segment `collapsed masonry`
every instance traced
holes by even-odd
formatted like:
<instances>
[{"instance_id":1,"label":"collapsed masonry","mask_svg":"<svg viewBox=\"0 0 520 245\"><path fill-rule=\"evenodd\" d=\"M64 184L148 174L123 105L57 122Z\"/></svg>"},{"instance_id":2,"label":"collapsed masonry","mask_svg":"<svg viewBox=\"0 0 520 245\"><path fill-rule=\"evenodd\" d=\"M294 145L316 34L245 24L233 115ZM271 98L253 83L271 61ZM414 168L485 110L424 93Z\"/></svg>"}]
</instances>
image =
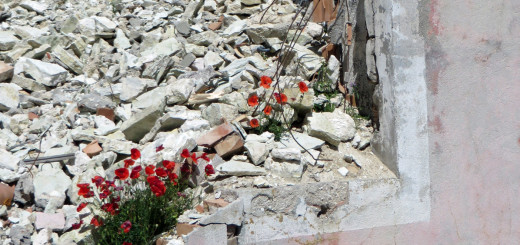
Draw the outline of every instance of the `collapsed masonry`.
<instances>
[{"instance_id":1,"label":"collapsed masonry","mask_svg":"<svg viewBox=\"0 0 520 245\"><path fill-rule=\"evenodd\" d=\"M312 90L302 95L294 83L304 80L312 87L318 72L335 87L338 81L344 81L349 92L355 92L361 113L377 119L377 78L375 56L372 8L370 1L341 1L335 6L336 18L327 24L309 22L297 40L291 60L284 67L284 73L280 80L288 97L293 98L281 112L295 125L292 131L297 143L288 132L278 136L269 132L255 134L247 122L253 110L247 104L248 94L265 92L258 85L259 76L274 76L276 59L285 35L296 36L296 30L287 28L302 6L287 0L274 3L259 0L153 1L90 1L86 3L75 1L52 2L12 1L1 5L2 15L0 37L0 55L6 63L0 62L0 103L2 128L0 132L0 181L15 187L12 205L0 207L0 217L3 221L0 237L15 244L24 244L32 241L60 243L81 243L88 233L71 230L71 225L92 214L90 209L76 212L78 201L76 184L97 175L112 177L113 170L120 167L132 147L141 149L143 161L156 163L163 159L177 161L182 149L210 152L218 175L206 179L203 174L204 163L199 165L200 173L191 180L202 205L180 217L177 235L190 233L181 239L177 236L162 238L169 244L199 244L204 241L251 242L270 239L265 234L284 231L283 226L295 222L303 235L309 233L309 225L325 231L340 220L352 194L348 181L356 179L395 181L395 175L372 154L370 143L374 130L370 121L356 117L355 110L349 109L342 92L327 96ZM328 104L336 108L329 113L314 110ZM30 167L37 154L48 161L37 161L37 167ZM274 221L279 223L266 230L263 226ZM336 51L329 50L328 41L335 44ZM154 150L160 145L165 149L158 153ZM1 184L6 193L13 189ZM269 7L262 21L263 10ZM328 63L322 55L325 51Z\"/></svg>"}]
</instances>

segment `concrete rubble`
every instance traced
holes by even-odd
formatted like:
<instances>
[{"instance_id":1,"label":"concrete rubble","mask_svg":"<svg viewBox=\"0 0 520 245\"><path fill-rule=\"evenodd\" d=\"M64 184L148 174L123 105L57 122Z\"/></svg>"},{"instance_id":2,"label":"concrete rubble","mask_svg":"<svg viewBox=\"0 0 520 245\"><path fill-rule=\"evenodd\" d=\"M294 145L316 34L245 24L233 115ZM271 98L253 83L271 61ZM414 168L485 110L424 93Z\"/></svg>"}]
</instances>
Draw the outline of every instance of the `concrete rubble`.
<instances>
[{"instance_id":1,"label":"concrete rubble","mask_svg":"<svg viewBox=\"0 0 520 245\"><path fill-rule=\"evenodd\" d=\"M181 217L176 230L183 236L165 237L169 244L234 244L244 221L246 203L234 191L241 190L251 192L301 184L343 181L360 177L371 178L392 175L384 166L371 158L369 164L363 162L364 155L354 151L369 151L373 129L367 119L354 119L348 114L341 93L323 100L338 101L334 112L320 112L313 108L320 97L313 89L313 77L326 61L316 47L325 34L321 25L311 22L297 41L279 83L289 98L287 106L273 108L277 120L287 119L295 126L281 133L253 130L247 122L254 110L246 101L250 95L270 92L259 85L261 75L274 76L277 52L300 5L288 0L276 2L260 24L259 18L270 3L264 0L238 0L190 1L186 0L124 1L93 0L87 1L69 0L65 5L56 1L23 1L0 3L0 11L10 12L12 16L0 24L0 163L0 181L14 188L13 205L0 207L0 240L7 244L73 244L79 243L87 234L70 228L79 216L74 207L78 204L77 186L81 176L111 175L115 166L135 148L141 149L143 160L154 162L164 159L177 160L183 148L213 154L212 161L217 175L206 178L202 175L194 181L212 192L201 192L201 200L218 200L205 202L201 213L191 210ZM73 159L47 163L26 164L23 160L36 157L38 151L44 156L74 154ZM334 57L325 68L333 71L329 77L336 82L339 76L340 62ZM305 81L310 90L303 95L298 88L298 81ZM161 152L154 151L159 144L165 147ZM384 169L380 175L371 170Z\"/></svg>"}]
</instances>

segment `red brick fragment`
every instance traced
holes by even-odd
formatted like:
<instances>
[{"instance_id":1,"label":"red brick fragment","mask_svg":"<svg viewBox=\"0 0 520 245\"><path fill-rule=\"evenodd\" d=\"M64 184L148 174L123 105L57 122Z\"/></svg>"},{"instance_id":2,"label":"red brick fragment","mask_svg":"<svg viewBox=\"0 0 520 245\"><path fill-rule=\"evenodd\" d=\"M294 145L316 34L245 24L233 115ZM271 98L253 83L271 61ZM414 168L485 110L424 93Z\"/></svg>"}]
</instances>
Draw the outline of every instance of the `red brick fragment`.
<instances>
[{"instance_id":1,"label":"red brick fragment","mask_svg":"<svg viewBox=\"0 0 520 245\"><path fill-rule=\"evenodd\" d=\"M100 115L104 116L108 119L112 121L116 120L115 119L115 114L113 109L109 108L97 108L97 110L96 115Z\"/></svg>"},{"instance_id":2,"label":"red brick fragment","mask_svg":"<svg viewBox=\"0 0 520 245\"><path fill-rule=\"evenodd\" d=\"M102 150L101 146L99 145L97 140L94 140L85 147L82 151L90 157L94 156L99 154Z\"/></svg>"}]
</instances>

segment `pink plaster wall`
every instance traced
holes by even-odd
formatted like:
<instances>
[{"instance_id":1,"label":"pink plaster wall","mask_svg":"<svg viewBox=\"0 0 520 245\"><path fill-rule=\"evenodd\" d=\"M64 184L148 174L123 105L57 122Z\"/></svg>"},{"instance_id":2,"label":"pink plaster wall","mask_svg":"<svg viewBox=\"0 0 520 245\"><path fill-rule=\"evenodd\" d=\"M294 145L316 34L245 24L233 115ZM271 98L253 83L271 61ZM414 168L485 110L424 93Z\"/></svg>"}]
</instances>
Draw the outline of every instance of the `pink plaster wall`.
<instances>
[{"instance_id":1,"label":"pink plaster wall","mask_svg":"<svg viewBox=\"0 0 520 245\"><path fill-rule=\"evenodd\" d=\"M431 218L430 222L400 225L289 239L278 243L303 244L520 244L520 12L520 0L431 0L426 7L429 16L423 16L430 25L426 36L428 87L431 195Z\"/></svg>"}]
</instances>

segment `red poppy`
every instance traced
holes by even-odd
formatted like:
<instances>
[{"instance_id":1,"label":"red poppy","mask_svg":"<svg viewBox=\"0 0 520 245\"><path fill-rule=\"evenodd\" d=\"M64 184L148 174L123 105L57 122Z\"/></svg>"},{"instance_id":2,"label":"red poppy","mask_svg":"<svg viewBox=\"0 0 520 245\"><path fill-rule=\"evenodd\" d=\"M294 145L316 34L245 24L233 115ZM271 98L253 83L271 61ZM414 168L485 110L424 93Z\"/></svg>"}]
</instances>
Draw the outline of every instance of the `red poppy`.
<instances>
[{"instance_id":1,"label":"red poppy","mask_svg":"<svg viewBox=\"0 0 520 245\"><path fill-rule=\"evenodd\" d=\"M259 127L259 121L255 118L253 119L251 119L250 122L249 121L251 127L254 128Z\"/></svg>"},{"instance_id":2,"label":"red poppy","mask_svg":"<svg viewBox=\"0 0 520 245\"><path fill-rule=\"evenodd\" d=\"M140 158L141 156L141 154L139 150L135 148L132 148L131 151L131 158L134 160L136 160Z\"/></svg>"},{"instance_id":3,"label":"red poppy","mask_svg":"<svg viewBox=\"0 0 520 245\"><path fill-rule=\"evenodd\" d=\"M281 93L282 94L276 93L274 93L274 96L277 102L277 103L282 104L286 103L287 101L287 96L285 94Z\"/></svg>"},{"instance_id":4,"label":"red poppy","mask_svg":"<svg viewBox=\"0 0 520 245\"><path fill-rule=\"evenodd\" d=\"M79 223L72 224L72 229L75 230L80 228L83 223L83 219L82 221L81 219Z\"/></svg>"},{"instance_id":5,"label":"red poppy","mask_svg":"<svg viewBox=\"0 0 520 245\"><path fill-rule=\"evenodd\" d=\"M89 184L88 184L77 184L77 187L81 188L78 191L78 195L81 196L85 197L86 198L90 197L90 191L91 193L90 186Z\"/></svg>"},{"instance_id":6,"label":"red poppy","mask_svg":"<svg viewBox=\"0 0 520 245\"><path fill-rule=\"evenodd\" d=\"M165 169L161 167L157 167L159 168L156 168L155 172L157 176L162 177L167 177L167 173Z\"/></svg>"},{"instance_id":7,"label":"red poppy","mask_svg":"<svg viewBox=\"0 0 520 245\"><path fill-rule=\"evenodd\" d=\"M272 107L269 105L267 105L264 109L263 111L265 113L263 114L270 115L271 111L272 111Z\"/></svg>"},{"instance_id":8,"label":"red poppy","mask_svg":"<svg viewBox=\"0 0 520 245\"><path fill-rule=\"evenodd\" d=\"M151 175L155 173L154 172L155 166L151 165L150 165L145 168L145 172L147 175Z\"/></svg>"},{"instance_id":9,"label":"red poppy","mask_svg":"<svg viewBox=\"0 0 520 245\"><path fill-rule=\"evenodd\" d=\"M123 242L123 244L121 245L132 245L132 243L127 242Z\"/></svg>"},{"instance_id":10,"label":"red poppy","mask_svg":"<svg viewBox=\"0 0 520 245\"><path fill-rule=\"evenodd\" d=\"M90 224L96 226L94 227L98 227L102 225L103 224L101 220L96 216L97 217L93 217L91 220Z\"/></svg>"},{"instance_id":11,"label":"red poppy","mask_svg":"<svg viewBox=\"0 0 520 245\"><path fill-rule=\"evenodd\" d=\"M270 88L270 85L272 82L271 78L267 76L261 76L260 80L261 80L260 86L261 86L267 89Z\"/></svg>"},{"instance_id":12,"label":"red poppy","mask_svg":"<svg viewBox=\"0 0 520 245\"><path fill-rule=\"evenodd\" d=\"M131 222L128 220L126 221L121 224L121 228L123 229L124 233L128 233L130 230L132 226Z\"/></svg>"},{"instance_id":13,"label":"red poppy","mask_svg":"<svg viewBox=\"0 0 520 245\"><path fill-rule=\"evenodd\" d=\"M205 170L206 175L208 176L216 173L215 172L215 171L212 165L211 164L207 164L209 165L206 165Z\"/></svg>"},{"instance_id":14,"label":"red poppy","mask_svg":"<svg viewBox=\"0 0 520 245\"><path fill-rule=\"evenodd\" d=\"M183 149L182 154L181 152L181 157L186 158L190 158L190 153L188 149Z\"/></svg>"},{"instance_id":15,"label":"red poppy","mask_svg":"<svg viewBox=\"0 0 520 245\"><path fill-rule=\"evenodd\" d=\"M77 212L79 212L87 206L87 203L80 203L77 208Z\"/></svg>"},{"instance_id":16,"label":"red poppy","mask_svg":"<svg viewBox=\"0 0 520 245\"><path fill-rule=\"evenodd\" d=\"M129 168L127 167L134 165L135 161L131 159L126 159L125 158L124 163L125 168Z\"/></svg>"},{"instance_id":17,"label":"red poppy","mask_svg":"<svg viewBox=\"0 0 520 245\"><path fill-rule=\"evenodd\" d=\"M207 162L211 162L210 161L209 157L208 157L206 152L205 152L201 155L202 156L198 158L201 158Z\"/></svg>"},{"instance_id":18,"label":"red poppy","mask_svg":"<svg viewBox=\"0 0 520 245\"><path fill-rule=\"evenodd\" d=\"M89 198L94 196L94 192L93 191L89 191L89 192L82 196L85 198Z\"/></svg>"},{"instance_id":19,"label":"red poppy","mask_svg":"<svg viewBox=\"0 0 520 245\"><path fill-rule=\"evenodd\" d=\"M175 168L175 162L173 161L163 160L163 162L162 162L164 167L169 170L171 170Z\"/></svg>"},{"instance_id":20,"label":"red poppy","mask_svg":"<svg viewBox=\"0 0 520 245\"><path fill-rule=\"evenodd\" d=\"M196 164L198 164L197 160L196 153L192 153L191 157L192 161Z\"/></svg>"},{"instance_id":21,"label":"red poppy","mask_svg":"<svg viewBox=\"0 0 520 245\"><path fill-rule=\"evenodd\" d=\"M300 83L299 81L298 87L299 85L300 92L304 93L307 92L308 92L308 88L306 84L304 83L306 82L301 81Z\"/></svg>"},{"instance_id":22,"label":"red poppy","mask_svg":"<svg viewBox=\"0 0 520 245\"><path fill-rule=\"evenodd\" d=\"M78 182L77 187L82 188L89 188L90 186L90 184L86 183L79 183Z\"/></svg>"},{"instance_id":23,"label":"red poppy","mask_svg":"<svg viewBox=\"0 0 520 245\"><path fill-rule=\"evenodd\" d=\"M99 187L103 182L104 180L105 179L100 176L95 176L95 177L91 179L93 184L94 182L97 188L98 187L99 189Z\"/></svg>"},{"instance_id":24,"label":"red poppy","mask_svg":"<svg viewBox=\"0 0 520 245\"><path fill-rule=\"evenodd\" d=\"M149 183L151 190L157 197L164 195L166 188L163 182L156 176L148 176L147 178L147 182Z\"/></svg>"},{"instance_id":25,"label":"red poppy","mask_svg":"<svg viewBox=\"0 0 520 245\"><path fill-rule=\"evenodd\" d=\"M112 203L116 203L120 201L121 200L120 196L118 196L112 199Z\"/></svg>"},{"instance_id":26,"label":"red poppy","mask_svg":"<svg viewBox=\"0 0 520 245\"><path fill-rule=\"evenodd\" d=\"M105 182L107 187L115 187L115 181L111 181L107 180Z\"/></svg>"},{"instance_id":27,"label":"red poppy","mask_svg":"<svg viewBox=\"0 0 520 245\"><path fill-rule=\"evenodd\" d=\"M176 173L171 172L167 174L169 175L168 176L170 180L170 181L174 183L175 186L176 184L176 179L178 179L178 177Z\"/></svg>"},{"instance_id":28,"label":"red poppy","mask_svg":"<svg viewBox=\"0 0 520 245\"><path fill-rule=\"evenodd\" d=\"M142 167L141 166L137 166L133 168L131 172L130 177L131 179L135 179L140 177L140 172L142 169Z\"/></svg>"},{"instance_id":29,"label":"red poppy","mask_svg":"<svg viewBox=\"0 0 520 245\"><path fill-rule=\"evenodd\" d=\"M156 147L156 152L158 152L164 149L163 145L159 145L161 146Z\"/></svg>"},{"instance_id":30,"label":"red poppy","mask_svg":"<svg viewBox=\"0 0 520 245\"><path fill-rule=\"evenodd\" d=\"M124 180L128 178L130 173L129 174L129 170L126 168L120 168L115 170L115 174L120 180Z\"/></svg>"},{"instance_id":31,"label":"red poppy","mask_svg":"<svg viewBox=\"0 0 520 245\"><path fill-rule=\"evenodd\" d=\"M248 105L252 107L257 106L259 104L258 100L258 96L255 94L251 95L248 99Z\"/></svg>"},{"instance_id":32,"label":"red poppy","mask_svg":"<svg viewBox=\"0 0 520 245\"><path fill-rule=\"evenodd\" d=\"M113 214L111 215L115 215L116 211L116 210L118 207L118 205L114 203L106 203L101 206L101 209L108 213Z\"/></svg>"}]
</instances>

